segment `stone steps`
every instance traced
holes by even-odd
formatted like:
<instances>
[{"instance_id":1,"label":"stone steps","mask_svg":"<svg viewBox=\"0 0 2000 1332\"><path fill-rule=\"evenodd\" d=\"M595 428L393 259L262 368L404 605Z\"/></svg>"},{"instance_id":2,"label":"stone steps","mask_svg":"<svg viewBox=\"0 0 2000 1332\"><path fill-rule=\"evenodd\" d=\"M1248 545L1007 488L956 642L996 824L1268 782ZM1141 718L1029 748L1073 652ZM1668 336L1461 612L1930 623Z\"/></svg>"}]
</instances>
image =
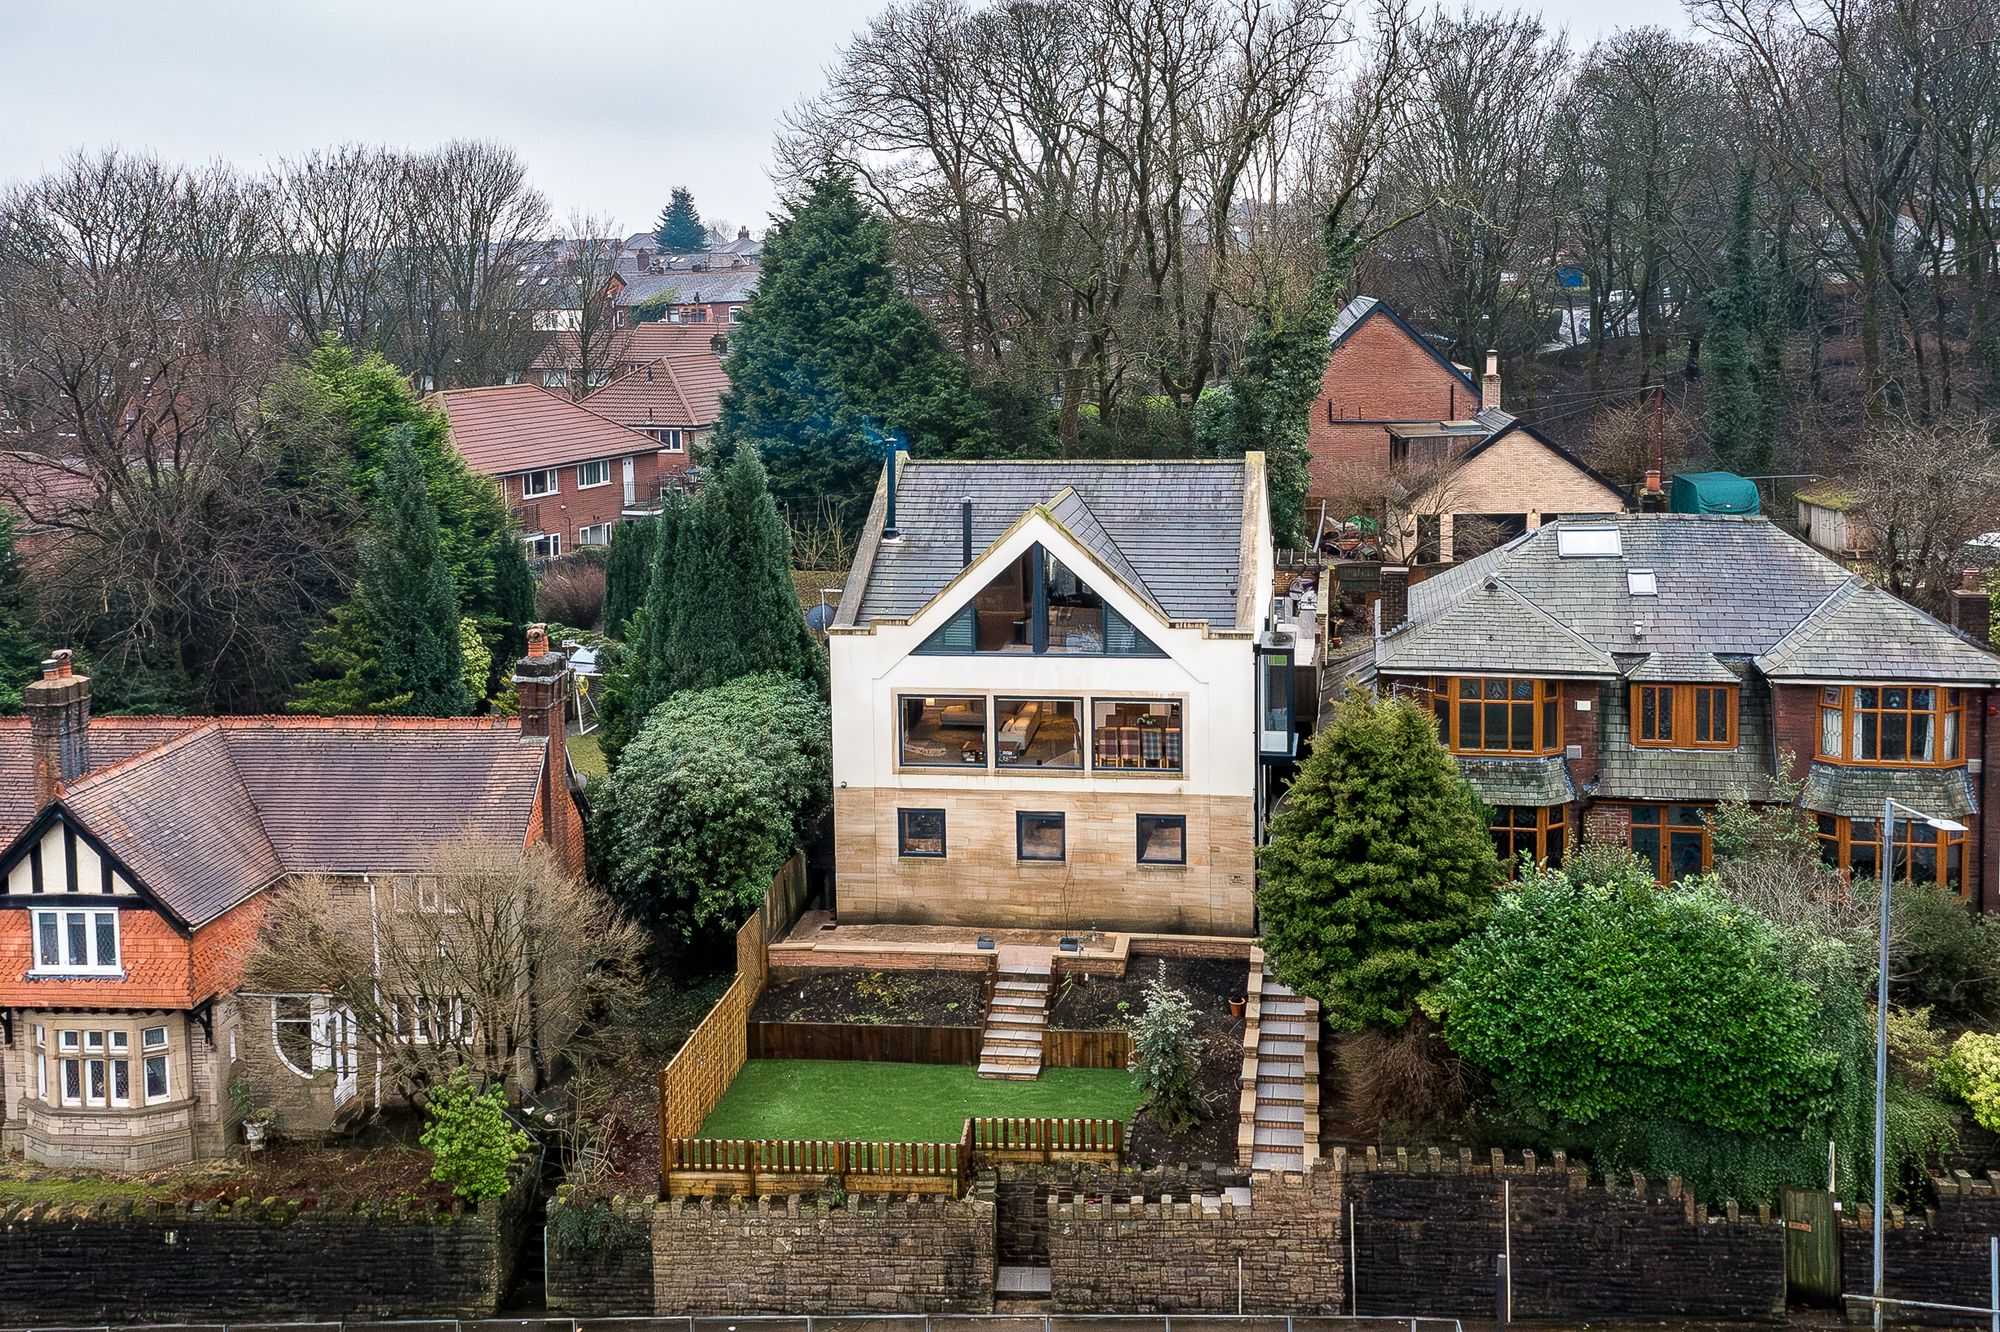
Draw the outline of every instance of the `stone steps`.
<instances>
[{"instance_id":1,"label":"stone steps","mask_svg":"<svg viewBox=\"0 0 2000 1332\"><path fill-rule=\"evenodd\" d=\"M1047 959L1016 955L999 958L1000 968L987 1009L977 1072L981 1078L1012 1080L1037 1080L1041 1071L1053 971Z\"/></svg>"},{"instance_id":2,"label":"stone steps","mask_svg":"<svg viewBox=\"0 0 2000 1332\"><path fill-rule=\"evenodd\" d=\"M1265 969L1260 951L1253 954L1246 1010L1242 1088L1239 1100L1238 1160L1254 1169L1302 1171L1318 1160L1318 1005L1283 985Z\"/></svg>"}]
</instances>

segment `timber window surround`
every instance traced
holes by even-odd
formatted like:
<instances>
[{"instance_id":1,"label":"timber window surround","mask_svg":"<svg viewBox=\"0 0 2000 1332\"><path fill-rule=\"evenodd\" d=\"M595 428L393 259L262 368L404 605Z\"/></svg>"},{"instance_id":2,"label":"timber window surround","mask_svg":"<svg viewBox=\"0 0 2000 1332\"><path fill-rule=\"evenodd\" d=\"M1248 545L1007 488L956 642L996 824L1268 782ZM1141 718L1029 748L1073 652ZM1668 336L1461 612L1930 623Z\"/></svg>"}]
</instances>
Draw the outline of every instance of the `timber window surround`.
<instances>
[{"instance_id":1,"label":"timber window surround","mask_svg":"<svg viewBox=\"0 0 2000 1332\"><path fill-rule=\"evenodd\" d=\"M1635 804L1630 807L1629 845L1634 853L1652 867L1656 878L1664 883L1707 871L1712 855L1710 832L1705 808L1693 805Z\"/></svg>"},{"instance_id":2,"label":"timber window surround","mask_svg":"<svg viewBox=\"0 0 2000 1332\"><path fill-rule=\"evenodd\" d=\"M1558 682L1524 678L1475 678L1453 677L1433 683L1433 704L1440 736L1454 754L1549 755L1562 751L1560 705L1561 687Z\"/></svg>"},{"instance_id":3,"label":"timber window surround","mask_svg":"<svg viewBox=\"0 0 2000 1332\"><path fill-rule=\"evenodd\" d=\"M1737 743L1737 688L1733 686L1682 684L1635 684L1631 691L1631 742L1640 748L1733 749Z\"/></svg>"},{"instance_id":4,"label":"timber window surround","mask_svg":"<svg viewBox=\"0 0 2000 1332\"><path fill-rule=\"evenodd\" d=\"M1037 862L1060 862L1066 859L1066 815L1061 812L1023 812L1017 812L1017 860Z\"/></svg>"},{"instance_id":5,"label":"timber window surround","mask_svg":"<svg viewBox=\"0 0 2000 1332\"><path fill-rule=\"evenodd\" d=\"M30 975L121 975L119 912L115 909L35 909L30 912L34 943L34 961Z\"/></svg>"},{"instance_id":6,"label":"timber window surround","mask_svg":"<svg viewBox=\"0 0 2000 1332\"><path fill-rule=\"evenodd\" d=\"M1136 857L1138 864L1157 865L1185 865L1187 861L1187 819L1185 815L1139 814L1136 818L1137 841Z\"/></svg>"},{"instance_id":7,"label":"timber window surround","mask_svg":"<svg viewBox=\"0 0 2000 1332\"><path fill-rule=\"evenodd\" d=\"M1820 692L1820 725L1816 757L1829 762L1864 765L1945 766L1962 762L1966 691L1926 686L1852 685L1823 687Z\"/></svg>"},{"instance_id":8,"label":"timber window surround","mask_svg":"<svg viewBox=\"0 0 2000 1332\"><path fill-rule=\"evenodd\" d=\"M1969 890L1964 877L1966 833L1937 830L1920 821L1898 819L1894 828L1892 878L1951 888L1964 896ZM1879 880L1882 848L1879 821L1818 814L1817 831L1823 858L1832 866L1847 871L1858 882Z\"/></svg>"},{"instance_id":9,"label":"timber window surround","mask_svg":"<svg viewBox=\"0 0 2000 1332\"><path fill-rule=\"evenodd\" d=\"M1511 876L1518 868L1521 855L1525 852L1534 863L1559 868L1563 860L1566 832L1566 806L1502 806L1494 809L1494 822L1489 826L1504 872Z\"/></svg>"},{"instance_id":10,"label":"timber window surround","mask_svg":"<svg viewBox=\"0 0 2000 1332\"><path fill-rule=\"evenodd\" d=\"M946 828L946 811L938 808L901 808L897 810L898 856L908 858L945 858L947 853Z\"/></svg>"}]
</instances>

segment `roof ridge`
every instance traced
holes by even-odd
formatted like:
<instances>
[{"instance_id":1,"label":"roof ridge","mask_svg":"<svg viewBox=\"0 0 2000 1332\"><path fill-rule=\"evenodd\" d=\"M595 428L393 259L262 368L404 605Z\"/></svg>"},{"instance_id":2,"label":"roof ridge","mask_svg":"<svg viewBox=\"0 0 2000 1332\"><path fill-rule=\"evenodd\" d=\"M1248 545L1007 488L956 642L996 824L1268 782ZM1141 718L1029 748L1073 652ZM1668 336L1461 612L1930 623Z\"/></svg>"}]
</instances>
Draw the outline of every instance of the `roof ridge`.
<instances>
[{"instance_id":1,"label":"roof ridge","mask_svg":"<svg viewBox=\"0 0 2000 1332\"><path fill-rule=\"evenodd\" d=\"M1810 610L1796 622L1790 630L1773 645L1753 658L1761 670L1764 662L1774 660L1815 627L1821 618L1846 601L1860 588L1869 584L1858 574L1849 572L1844 580L1837 585Z\"/></svg>"},{"instance_id":2,"label":"roof ridge","mask_svg":"<svg viewBox=\"0 0 2000 1332\"><path fill-rule=\"evenodd\" d=\"M382 731L409 730L453 730L503 733L516 732L515 719L494 715L476 716L430 717L393 714L372 715L364 714L237 714L207 719L222 729L243 730L261 727L268 729Z\"/></svg>"},{"instance_id":3,"label":"roof ridge","mask_svg":"<svg viewBox=\"0 0 2000 1332\"><path fill-rule=\"evenodd\" d=\"M99 768L91 769L73 782L64 784L59 788L62 799L87 788L93 788L112 776L127 773L164 754L190 744L197 738L209 733L220 734L221 729L216 718L210 718L160 743Z\"/></svg>"}]
</instances>

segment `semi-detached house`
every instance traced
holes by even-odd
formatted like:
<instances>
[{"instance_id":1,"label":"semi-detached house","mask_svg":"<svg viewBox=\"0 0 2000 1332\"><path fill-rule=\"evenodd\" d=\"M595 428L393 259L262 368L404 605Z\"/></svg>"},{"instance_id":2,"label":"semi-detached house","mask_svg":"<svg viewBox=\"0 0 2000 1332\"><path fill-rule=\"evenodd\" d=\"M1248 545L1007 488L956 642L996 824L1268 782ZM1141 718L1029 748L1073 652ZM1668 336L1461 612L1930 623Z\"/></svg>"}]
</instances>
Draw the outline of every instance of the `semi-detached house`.
<instances>
[{"instance_id":1,"label":"semi-detached house","mask_svg":"<svg viewBox=\"0 0 2000 1332\"><path fill-rule=\"evenodd\" d=\"M1829 862L1864 877L1879 872L1885 796L1965 831L1899 819L1891 849L1896 874L1953 888L1984 910L2000 910L2000 828L1992 811L1991 770L2000 731L1993 723L2000 662L1981 645L1869 583L1759 516L1631 514L1548 524L1476 559L1409 586L1400 570L1386 570L1381 630L1365 668L1379 690L1416 696L1434 708L1441 736L1494 816L1493 834L1504 856L1523 852L1555 864L1582 833L1630 847L1666 878L1704 870L1713 856L1707 819L1721 800L1768 802L1776 776L1795 784Z\"/></svg>"}]
</instances>

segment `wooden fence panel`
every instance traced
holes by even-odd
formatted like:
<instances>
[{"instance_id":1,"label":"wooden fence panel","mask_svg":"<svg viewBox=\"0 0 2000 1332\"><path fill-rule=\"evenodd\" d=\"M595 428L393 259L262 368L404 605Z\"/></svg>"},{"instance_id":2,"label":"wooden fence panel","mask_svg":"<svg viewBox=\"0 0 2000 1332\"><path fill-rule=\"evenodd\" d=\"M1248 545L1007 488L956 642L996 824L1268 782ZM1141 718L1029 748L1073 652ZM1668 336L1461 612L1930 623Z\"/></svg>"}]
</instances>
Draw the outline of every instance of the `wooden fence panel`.
<instances>
[{"instance_id":1,"label":"wooden fence panel","mask_svg":"<svg viewBox=\"0 0 2000 1332\"><path fill-rule=\"evenodd\" d=\"M748 1041L751 1059L829 1060L956 1065L976 1064L983 1032L976 1027L927 1027L878 1024L752 1021Z\"/></svg>"},{"instance_id":2,"label":"wooden fence panel","mask_svg":"<svg viewBox=\"0 0 2000 1332\"><path fill-rule=\"evenodd\" d=\"M1121 1030L1074 1031L1053 1029L1046 1032L1044 1038L1043 1064L1050 1068L1126 1069L1133 1051L1130 1033Z\"/></svg>"}]
</instances>

